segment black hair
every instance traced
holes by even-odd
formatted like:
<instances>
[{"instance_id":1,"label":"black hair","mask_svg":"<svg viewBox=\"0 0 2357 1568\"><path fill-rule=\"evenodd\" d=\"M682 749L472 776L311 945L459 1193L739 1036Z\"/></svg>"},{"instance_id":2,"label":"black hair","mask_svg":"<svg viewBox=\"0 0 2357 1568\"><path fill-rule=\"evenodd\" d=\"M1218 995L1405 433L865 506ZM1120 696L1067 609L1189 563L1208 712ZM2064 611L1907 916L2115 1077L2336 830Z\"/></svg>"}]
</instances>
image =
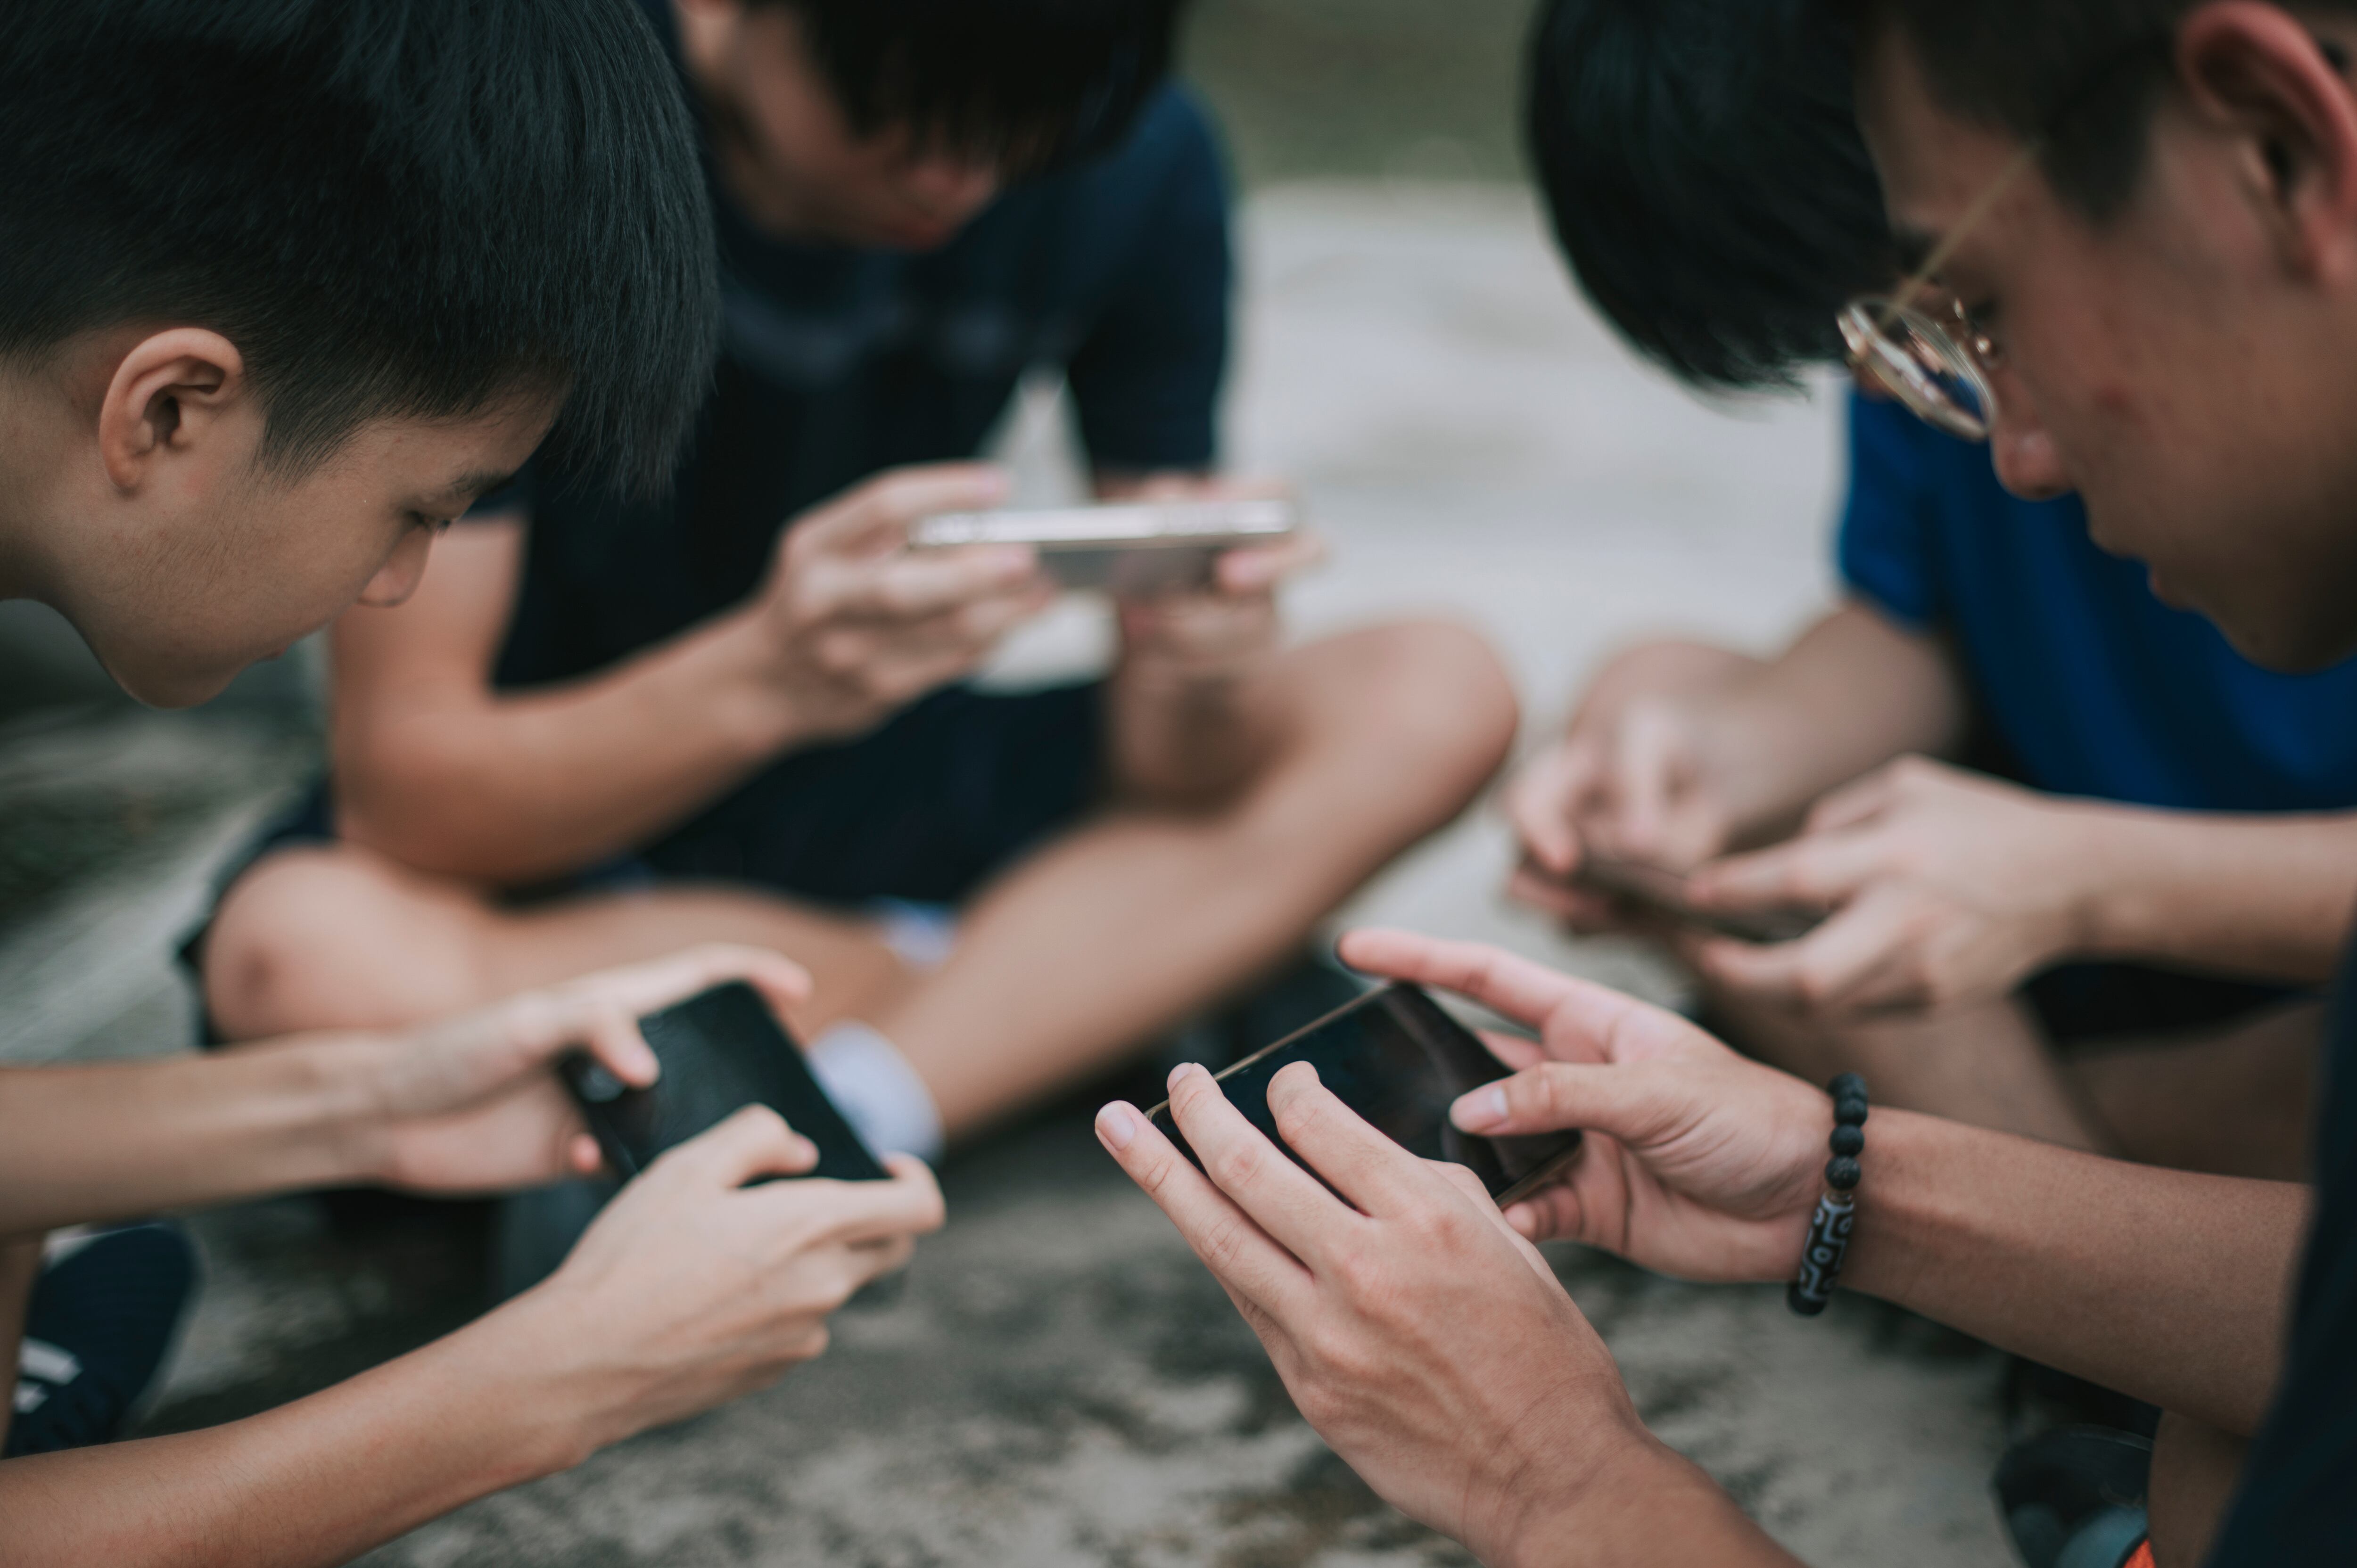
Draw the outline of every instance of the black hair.
<instances>
[{"instance_id":1,"label":"black hair","mask_svg":"<svg viewBox=\"0 0 2357 1568\"><path fill-rule=\"evenodd\" d=\"M662 484L707 384L718 328L712 233L694 132L673 67L633 0L5 0L0 16L0 353L37 358L85 331L132 321L206 326L237 344L266 408L268 460L299 469L326 456L364 421L475 414L522 391L565 396L550 454L574 472L642 491Z\"/></svg>"},{"instance_id":2,"label":"black hair","mask_svg":"<svg viewBox=\"0 0 2357 1568\"><path fill-rule=\"evenodd\" d=\"M798 13L808 46L856 130L864 134L905 125L931 145L1034 171L1091 156L1114 145L1169 70L1178 20L1186 0L771 0Z\"/></svg>"},{"instance_id":3,"label":"black hair","mask_svg":"<svg viewBox=\"0 0 2357 1568\"><path fill-rule=\"evenodd\" d=\"M2171 71L2170 48L2179 24L2199 0L1833 0L1835 14L1864 28L1895 25L1909 40L1936 99L1952 113L2004 129L2023 141L2043 138L2042 166L2057 193L2089 217L2101 221L2131 196L2143 169L2150 117ZM2357 13L2357 0L2310 0L2302 8Z\"/></svg>"},{"instance_id":4,"label":"black hair","mask_svg":"<svg viewBox=\"0 0 2357 1568\"><path fill-rule=\"evenodd\" d=\"M1526 80L1525 121L1530 153L1555 233L1585 293L1638 350L1689 381L1726 389L1789 382L1796 363L1839 355L1835 319L1846 299L1892 280L1895 263L1879 185L1855 123L1851 54L1845 31L1805 0L1548 0L1533 28Z\"/></svg>"}]
</instances>

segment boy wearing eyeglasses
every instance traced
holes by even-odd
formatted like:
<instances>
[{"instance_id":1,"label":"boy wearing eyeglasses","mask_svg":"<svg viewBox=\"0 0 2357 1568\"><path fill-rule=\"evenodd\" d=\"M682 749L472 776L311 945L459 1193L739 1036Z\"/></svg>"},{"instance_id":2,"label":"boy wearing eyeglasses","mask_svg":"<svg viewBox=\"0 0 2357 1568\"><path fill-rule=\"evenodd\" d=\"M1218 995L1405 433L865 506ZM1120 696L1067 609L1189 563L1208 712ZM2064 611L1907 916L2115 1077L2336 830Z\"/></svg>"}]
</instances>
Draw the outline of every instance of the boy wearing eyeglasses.
<instances>
[{"instance_id":1,"label":"boy wearing eyeglasses","mask_svg":"<svg viewBox=\"0 0 2357 1568\"><path fill-rule=\"evenodd\" d=\"M1387 1498L1498 1563L1791 1563L1703 1473L1644 1432L1607 1351L1528 1240L1570 1237L1685 1278L1821 1283L1829 1261L1846 1283L2163 1406L2147 1538L2072 1538L2068 1563L2302 1568L2346 1562L2357 1519L2357 1011L2331 1017L2314 1168L2317 1187L2158 1170L1910 1112L1870 1107L1856 1081L1831 1094L1736 1055L1685 1020L1497 952L1396 933L1357 933L1341 950L1363 970L1460 991L1531 1031L1497 1047L1517 1074L1458 1101L1452 1117L1466 1132L1508 1134L1581 1127L1589 1140L1566 1181L1502 1217L1452 1170L1414 1161L1356 1118L1297 1064L1269 1091L1280 1132L1330 1187L1272 1152L1196 1067L1173 1075L1173 1111L1208 1177L1127 1104L1100 1113L1100 1136L1222 1278L1313 1424ZM2032 492L2074 488L2098 541L2148 565L2160 593L2202 612L2252 660L2287 671L2330 666L2357 640L2357 113L2341 63L2357 46L2357 10L2248 3L1886 0L1857 8L1858 115L1903 252L1941 257L1934 281L1967 301L2001 351L1986 363L2004 477Z\"/></svg>"},{"instance_id":2,"label":"boy wearing eyeglasses","mask_svg":"<svg viewBox=\"0 0 2357 1568\"><path fill-rule=\"evenodd\" d=\"M1848 77L1830 27L1772 6L1694 28L1695 42L1632 73L1615 62L1680 11L1616 0L1559 0L1537 35L1532 135L1557 231L1587 291L1647 356L1703 387L1772 385L1797 362L1857 354L1842 322L1886 377L1848 396L1848 487L1837 544L1844 602L1772 659L1682 643L1635 649L1599 676L1563 736L1521 770L1507 797L1530 862L1513 886L1523 899L1590 929L1626 913L1567 883L1587 852L1695 871L1690 895L1720 913L1799 906L1831 916L1803 940L1763 945L1661 929L1701 975L1714 1019L1764 1057L1817 1081L1855 1068L1876 1080L1886 1101L2081 1147L2190 1168L2289 1177L2302 1173L2319 1006L2357 897L2357 733L2338 721L2357 707L2357 661L2290 675L2257 664L2201 618L2161 597L2141 563L2105 552L2029 442L1987 445L1995 343L1948 291L1919 286L1903 307L1890 302L1900 266L1849 106ZM1777 102L1765 134L1741 125L1745 104ZM1921 419L1892 390L1920 392L1934 418Z\"/></svg>"}]
</instances>

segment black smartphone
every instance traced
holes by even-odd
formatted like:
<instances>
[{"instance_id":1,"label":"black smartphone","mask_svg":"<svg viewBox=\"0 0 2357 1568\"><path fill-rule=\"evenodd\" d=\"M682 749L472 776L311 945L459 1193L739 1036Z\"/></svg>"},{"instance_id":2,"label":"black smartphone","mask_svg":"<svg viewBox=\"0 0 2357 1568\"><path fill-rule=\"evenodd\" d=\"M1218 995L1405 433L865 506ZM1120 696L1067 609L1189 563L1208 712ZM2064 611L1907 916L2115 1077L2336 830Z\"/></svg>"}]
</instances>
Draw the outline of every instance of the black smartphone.
<instances>
[{"instance_id":1,"label":"black smartphone","mask_svg":"<svg viewBox=\"0 0 2357 1568\"><path fill-rule=\"evenodd\" d=\"M1756 945L1794 940L1813 929L1826 918L1822 912L1790 908L1748 912L1717 912L1696 909L1685 895L1685 877L1655 866L1592 855L1584 857L1569 880L1574 886L1631 904L1651 914Z\"/></svg>"},{"instance_id":2,"label":"black smartphone","mask_svg":"<svg viewBox=\"0 0 2357 1568\"><path fill-rule=\"evenodd\" d=\"M749 1103L768 1104L819 1149L819 1163L810 1176L847 1180L889 1180L889 1174L834 1107L802 1059L802 1053L753 986L736 981L639 1020L641 1031L662 1067L658 1081L644 1090L628 1087L584 1052L563 1058L559 1070L612 1169L626 1179L634 1176L666 1151L705 1132Z\"/></svg>"},{"instance_id":3,"label":"black smartphone","mask_svg":"<svg viewBox=\"0 0 2357 1568\"><path fill-rule=\"evenodd\" d=\"M1501 1206L1513 1202L1560 1173L1576 1155L1582 1140L1577 1131L1531 1136L1485 1137L1462 1133L1448 1121L1449 1104L1467 1090L1508 1076L1508 1070L1480 1040L1415 985L1402 983L1372 992L1214 1075L1227 1097L1253 1124L1307 1169L1310 1168L1278 1133L1266 1099L1270 1079L1296 1060L1310 1062L1323 1084L1352 1110L1414 1155L1467 1165ZM1178 1131L1167 1101L1148 1112L1151 1119L1200 1169L1201 1163Z\"/></svg>"}]
</instances>

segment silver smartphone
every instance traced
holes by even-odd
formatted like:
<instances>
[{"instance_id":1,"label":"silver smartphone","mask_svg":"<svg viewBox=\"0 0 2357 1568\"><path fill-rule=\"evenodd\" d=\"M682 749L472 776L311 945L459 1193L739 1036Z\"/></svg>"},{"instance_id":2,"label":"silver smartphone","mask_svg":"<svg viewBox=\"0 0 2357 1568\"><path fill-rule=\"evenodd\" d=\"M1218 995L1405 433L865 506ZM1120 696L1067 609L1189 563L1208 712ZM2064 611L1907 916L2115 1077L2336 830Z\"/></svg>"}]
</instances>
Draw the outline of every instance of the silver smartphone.
<instances>
[{"instance_id":1,"label":"silver smartphone","mask_svg":"<svg viewBox=\"0 0 2357 1568\"><path fill-rule=\"evenodd\" d=\"M1102 590L1130 596L1211 585L1217 557L1229 548L1282 541L1299 527L1298 508L1287 499L1124 503L1055 510L945 513L920 521L910 532L911 548L943 549L982 544L1017 543L1034 546L1045 569L1067 588Z\"/></svg>"}]
</instances>

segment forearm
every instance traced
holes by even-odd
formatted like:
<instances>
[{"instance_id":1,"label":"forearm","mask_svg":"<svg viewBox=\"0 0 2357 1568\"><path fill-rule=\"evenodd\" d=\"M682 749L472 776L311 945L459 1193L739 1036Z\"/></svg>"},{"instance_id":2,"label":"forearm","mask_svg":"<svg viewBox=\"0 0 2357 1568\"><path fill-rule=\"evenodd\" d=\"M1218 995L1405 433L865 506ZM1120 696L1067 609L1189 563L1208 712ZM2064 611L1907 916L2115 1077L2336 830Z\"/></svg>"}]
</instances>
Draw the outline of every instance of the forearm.
<instances>
[{"instance_id":1,"label":"forearm","mask_svg":"<svg viewBox=\"0 0 2357 1568\"><path fill-rule=\"evenodd\" d=\"M0 1236L36 1232L72 1223L117 1219L369 1176L373 1152L361 1075L338 1067L330 1045L292 1045L156 1061L0 1070Z\"/></svg>"},{"instance_id":2,"label":"forearm","mask_svg":"<svg viewBox=\"0 0 2357 1568\"><path fill-rule=\"evenodd\" d=\"M1965 701L1949 654L1936 639L1903 629L1875 610L1852 602L1819 621L1780 658L1740 678L1726 695L1727 753L1742 763L1727 770L1739 839L1752 839L1784 828L1824 794L1901 755L1950 753L1959 744L1964 725Z\"/></svg>"},{"instance_id":3,"label":"forearm","mask_svg":"<svg viewBox=\"0 0 2357 1568\"><path fill-rule=\"evenodd\" d=\"M1921 1115L1877 1109L1872 1119L1846 1283L1999 1346L2235 1434L2255 1432L2273 1390L2309 1200L2305 1187L2141 1167Z\"/></svg>"},{"instance_id":4,"label":"forearm","mask_svg":"<svg viewBox=\"0 0 2357 1568\"><path fill-rule=\"evenodd\" d=\"M2357 907L2357 816L2228 816L2073 802L2076 842L2083 846L2084 887L2075 924L2082 933L2081 950L2092 956L2169 961L2309 984L2329 981L2349 940L2352 908Z\"/></svg>"},{"instance_id":5,"label":"forearm","mask_svg":"<svg viewBox=\"0 0 2357 1568\"><path fill-rule=\"evenodd\" d=\"M471 1499L576 1464L594 1445L564 1378L533 1369L545 1359L518 1335L511 1308L455 1335L314 1396L255 1417L203 1431L17 1459L0 1464L0 1518L6 1520L7 1561L23 1568L169 1565L173 1568L292 1568L343 1563Z\"/></svg>"},{"instance_id":6,"label":"forearm","mask_svg":"<svg viewBox=\"0 0 2357 1568\"><path fill-rule=\"evenodd\" d=\"M802 728L767 677L773 653L750 618L731 614L606 671L566 685L508 694L458 709L441 700L409 714L382 697L371 705L364 721L339 726L335 747L341 831L424 871L499 883L526 882L572 870L643 843L707 803L801 737Z\"/></svg>"},{"instance_id":7,"label":"forearm","mask_svg":"<svg viewBox=\"0 0 2357 1568\"><path fill-rule=\"evenodd\" d=\"M1692 1463L1647 1435L1625 1443L1595 1477L1562 1498L1544 1500L1517 1531L1514 1542L1487 1560L1496 1568L1683 1568L1705 1563L1718 1568L1792 1568L1797 1562L1743 1513L1727 1494Z\"/></svg>"}]
</instances>

